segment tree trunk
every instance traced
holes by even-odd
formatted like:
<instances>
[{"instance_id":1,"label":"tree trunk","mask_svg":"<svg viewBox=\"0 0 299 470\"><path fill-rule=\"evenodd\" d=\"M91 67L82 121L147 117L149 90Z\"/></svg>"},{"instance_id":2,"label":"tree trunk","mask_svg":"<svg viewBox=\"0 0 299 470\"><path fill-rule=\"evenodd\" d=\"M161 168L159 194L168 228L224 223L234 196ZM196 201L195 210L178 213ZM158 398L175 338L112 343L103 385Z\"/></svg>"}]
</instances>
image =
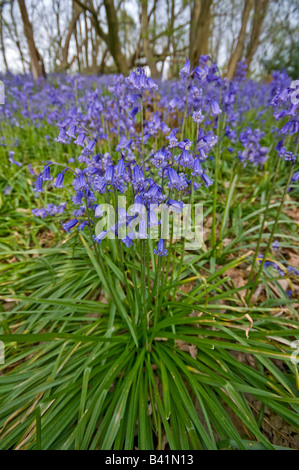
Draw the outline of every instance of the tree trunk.
<instances>
[{"instance_id":1,"label":"tree trunk","mask_svg":"<svg viewBox=\"0 0 299 470\"><path fill-rule=\"evenodd\" d=\"M75 3L73 6L73 13L72 18L70 22L68 30L64 44L62 50L62 59L61 64L62 68L68 68L68 59L69 47L71 38L76 26L77 21L82 11L80 7Z\"/></svg>"},{"instance_id":2,"label":"tree trunk","mask_svg":"<svg viewBox=\"0 0 299 470\"><path fill-rule=\"evenodd\" d=\"M194 0L193 5L191 11L190 28L189 47L189 51L190 59L192 66L197 65L199 59L201 55L209 54L209 39L210 33L211 11L212 4L213 0Z\"/></svg>"},{"instance_id":3,"label":"tree trunk","mask_svg":"<svg viewBox=\"0 0 299 470\"><path fill-rule=\"evenodd\" d=\"M22 18L24 28L24 32L27 42L30 56L32 73L35 80L45 75L44 67L42 63L41 57L39 53L35 44L32 25L29 19L27 10L25 0L18 0L18 2Z\"/></svg>"},{"instance_id":4,"label":"tree trunk","mask_svg":"<svg viewBox=\"0 0 299 470\"><path fill-rule=\"evenodd\" d=\"M3 29L2 12L2 7L1 5L0 16L0 42L1 50L3 58L4 66L5 64L6 74L9 70L6 55L4 40L3 35Z\"/></svg>"},{"instance_id":5,"label":"tree trunk","mask_svg":"<svg viewBox=\"0 0 299 470\"><path fill-rule=\"evenodd\" d=\"M89 30L88 26L86 10L84 13L84 18L85 36L85 57L86 69L88 72L89 68L89 52L88 48L89 44Z\"/></svg>"},{"instance_id":6,"label":"tree trunk","mask_svg":"<svg viewBox=\"0 0 299 470\"><path fill-rule=\"evenodd\" d=\"M270 0L255 0L254 11L253 22L250 39L246 54L246 62L248 66L248 72L250 67L250 66L259 44L259 40L262 27L268 8Z\"/></svg>"},{"instance_id":7,"label":"tree trunk","mask_svg":"<svg viewBox=\"0 0 299 470\"><path fill-rule=\"evenodd\" d=\"M83 2L83 0L75 0L75 2L85 10L91 12L91 20L99 37L105 42L114 61L118 72L122 73L124 75L128 75L128 66L127 61L121 50L121 44L119 39L118 30L118 21L117 14L113 0L103 0L104 8L105 8L108 28L108 33L105 32L102 27L98 18L97 13L94 7L92 0L90 0L87 2Z\"/></svg>"},{"instance_id":8,"label":"tree trunk","mask_svg":"<svg viewBox=\"0 0 299 470\"><path fill-rule=\"evenodd\" d=\"M114 4L114 0L104 0L104 4L106 12L108 27L107 45L116 65L118 71L124 75L128 75L128 68L126 59L123 54L121 50L121 46L118 34L118 22L117 15Z\"/></svg>"},{"instance_id":9,"label":"tree trunk","mask_svg":"<svg viewBox=\"0 0 299 470\"><path fill-rule=\"evenodd\" d=\"M149 66L151 73L151 78L158 78L159 74L153 52L151 48L149 40L148 27L148 4L147 0L142 0L141 21L142 32L143 50L147 61L147 65Z\"/></svg>"},{"instance_id":10,"label":"tree trunk","mask_svg":"<svg viewBox=\"0 0 299 470\"><path fill-rule=\"evenodd\" d=\"M249 18L253 5L253 0L245 0L245 2L242 17L242 21L236 47L231 56L229 60L226 77L232 79L234 76L239 62L242 58L244 50L246 35L246 30Z\"/></svg>"},{"instance_id":11,"label":"tree trunk","mask_svg":"<svg viewBox=\"0 0 299 470\"><path fill-rule=\"evenodd\" d=\"M77 23L75 23L75 29L74 34L75 38L76 50L77 54L76 54L78 69L79 73L81 73L81 68L80 53L80 49L78 37L78 30Z\"/></svg>"}]
</instances>

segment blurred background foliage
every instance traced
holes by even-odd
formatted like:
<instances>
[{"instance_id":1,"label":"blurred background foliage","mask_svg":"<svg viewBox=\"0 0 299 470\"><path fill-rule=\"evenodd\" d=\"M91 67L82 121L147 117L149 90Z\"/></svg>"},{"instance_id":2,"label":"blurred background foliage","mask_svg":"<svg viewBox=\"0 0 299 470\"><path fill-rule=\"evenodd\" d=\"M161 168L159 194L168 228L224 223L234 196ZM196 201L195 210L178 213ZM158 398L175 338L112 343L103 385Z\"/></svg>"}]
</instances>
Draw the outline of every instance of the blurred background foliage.
<instances>
[{"instance_id":1,"label":"blurred background foliage","mask_svg":"<svg viewBox=\"0 0 299 470\"><path fill-rule=\"evenodd\" d=\"M219 65L222 75L232 78L236 72L237 63L244 58L247 62L249 78L269 78L273 70L286 70L291 77L298 78L299 18L299 0L102 0L0 0L0 72L27 73L31 68L35 77L51 73L66 71L95 74L116 72L126 74L139 64L147 66L152 78L167 78L176 77L187 56L195 65L201 54L209 54Z\"/></svg>"}]
</instances>

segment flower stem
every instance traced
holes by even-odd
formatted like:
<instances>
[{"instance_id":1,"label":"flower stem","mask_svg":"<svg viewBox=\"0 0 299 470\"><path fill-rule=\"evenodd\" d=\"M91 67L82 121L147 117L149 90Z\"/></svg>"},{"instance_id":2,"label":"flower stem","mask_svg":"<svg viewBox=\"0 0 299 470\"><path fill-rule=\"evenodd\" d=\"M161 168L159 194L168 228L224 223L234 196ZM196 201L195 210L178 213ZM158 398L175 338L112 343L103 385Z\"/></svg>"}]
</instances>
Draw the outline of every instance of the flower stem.
<instances>
[{"instance_id":1,"label":"flower stem","mask_svg":"<svg viewBox=\"0 0 299 470\"><path fill-rule=\"evenodd\" d=\"M281 160L278 156L278 162L277 162L275 174L272 182L271 183L268 196L267 203L264 213L262 223L260 228L259 235L252 265L248 280L248 284L250 283L253 277L254 272L254 268L256 264L257 259L260 248L263 233L267 215L271 201L272 196L274 191L275 185L279 171L281 162ZM248 296L249 292L248 288L247 290L245 299L248 301L249 300Z\"/></svg>"},{"instance_id":2,"label":"flower stem","mask_svg":"<svg viewBox=\"0 0 299 470\"><path fill-rule=\"evenodd\" d=\"M247 301L249 303L251 299L255 289L258 284L261 275L266 259L270 246L271 246L276 229L279 220L284 204L285 200L291 180L293 172L293 165L291 165L289 173L287 182L285 187L280 206L279 206L274 223L268 242L265 251L261 264L253 285Z\"/></svg>"}]
</instances>

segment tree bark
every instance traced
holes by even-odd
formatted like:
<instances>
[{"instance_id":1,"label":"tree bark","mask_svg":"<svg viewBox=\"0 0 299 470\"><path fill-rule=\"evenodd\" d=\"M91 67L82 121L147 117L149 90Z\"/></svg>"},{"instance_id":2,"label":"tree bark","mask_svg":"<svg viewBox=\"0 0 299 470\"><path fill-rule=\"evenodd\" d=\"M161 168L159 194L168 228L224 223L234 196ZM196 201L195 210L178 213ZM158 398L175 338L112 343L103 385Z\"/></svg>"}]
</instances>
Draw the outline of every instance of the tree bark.
<instances>
[{"instance_id":1,"label":"tree bark","mask_svg":"<svg viewBox=\"0 0 299 470\"><path fill-rule=\"evenodd\" d=\"M86 67L87 72L89 68L89 47L88 49L89 43L89 30L88 26L86 10L84 13L84 18L85 36L85 58Z\"/></svg>"},{"instance_id":2,"label":"tree bark","mask_svg":"<svg viewBox=\"0 0 299 470\"><path fill-rule=\"evenodd\" d=\"M246 35L246 30L249 18L253 5L253 0L245 0L245 2L242 17L242 21L240 30L236 46L229 60L226 77L232 79L234 76L237 69L237 65L242 58L244 50Z\"/></svg>"},{"instance_id":3,"label":"tree bark","mask_svg":"<svg viewBox=\"0 0 299 470\"><path fill-rule=\"evenodd\" d=\"M151 78L158 78L159 74L156 63L154 55L149 41L148 22L148 0L142 0L141 11L141 19L142 35L141 35L143 43L143 50L147 61L147 65L149 66L151 73Z\"/></svg>"},{"instance_id":4,"label":"tree bark","mask_svg":"<svg viewBox=\"0 0 299 470\"><path fill-rule=\"evenodd\" d=\"M75 3L73 6L73 13L72 18L70 22L65 40L62 50L62 59L61 64L62 68L68 68L68 57L70 41L73 33L75 29L76 24L82 11L80 7Z\"/></svg>"},{"instance_id":5,"label":"tree bark","mask_svg":"<svg viewBox=\"0 0 299 470\"><path fill-rule=\"evenodd\" d=\"M35 43L32 25L29 18L25 2L25 0L18 0L18 2L23 22L24 32L27 42L30 56L31 66L32 73L35 80L41 77L41 76L45 76L45 72L41 57L39 53Z\"/></svg>"},{"instance_id":6,"label":"tree bark","mask_svg":"<svg viewBox=\"0 0 299 470\"><path fill-rule=\"evenodd\" d=\"M128 73L128 68L126 59L122 53L121 46L118 34L118 22L117 15L114 4L114 0L104 0L104 4L106 12L108 27L108 31L107 44L114 61L119 72L125 75L129 74Z\"/></svg>"},{"instance_id":7,"label":"tree bark","mask_svg":"<svg viewBox=\"0 0 299 470\"><path fill-rule=\"evenodd\" d=\"M2 10L2 6L1 4L0 15L0 43L3 60L5 67L7 73L9 70L6 55L4 40L3 33L3 29Z\"/></svg>"},{"instance_id":8,"label":"tree bark","mask_svg":"<svg viewBox=\"0 0 299 470\"><path fill-rule=\"evenodd\" d=\"M23 53L21 46L19 37L13 9L14 7L14 0L10 0L10 13L12 25L13 32L14 38L15 43L19 52L23 70L24 75L26 71L25 62L25 61Z\"/></svg>"},{"instance_id":9,"label":"tree bark","mask_svg":"<svg viewBox=\"0 0 299 470\"><path fill-rule=\"evenodd\" d=\"M201 55L209 54L209 39L210 33L211 11L212 4L213 0L194 0L191 10L190 28L189 47L189 52L190 60L192 65L197 65L199 59Z\"/></svg>"},{"instance_id":10,"label":"tree bark","mask_svg":"<svg viewBox=\"0 0 299 470\"><path fill-rule=\"evenodd\" d=\"M77 23L75 23L74 32L75 39L76 49L77 54L76 54L78 69L79 73L81 73L81 68L80 53L80 49L78 37L78 27Z\"/></svg>"},{"instance_id":11,"label":"tree bark","mask_svg":"<svg viewBox=\"0 0 299 470\"><path fill-rule=\"evenodd\" d=\"M253 21L250 39L247 49L246 56L246 62L248 66L248 72L254 56L259 45L259 40L263 23L267 12L270 0L255 0Z\"/></svg>"},{"instance_id":12,"label":"tree bark","mask_svg":"<svg viewBox=\"0 0 299 470\"><path fill-rule=\"evenodd\" d=\"M114 61L118 72L124 75L128 75L128 66L127 61L121 50L121 44L119 39L118 30L118 21L117 14L113 0L103 0L104 8L105 8L108 28L108 33L105 33L101 25L96 11L92 2L94 1L90 0L87 4L80 0L75 0L75 2L85 10L91 12L91 20L95 28L97 33L104 42L105 42Z\"/></svg>"}]
</instances>

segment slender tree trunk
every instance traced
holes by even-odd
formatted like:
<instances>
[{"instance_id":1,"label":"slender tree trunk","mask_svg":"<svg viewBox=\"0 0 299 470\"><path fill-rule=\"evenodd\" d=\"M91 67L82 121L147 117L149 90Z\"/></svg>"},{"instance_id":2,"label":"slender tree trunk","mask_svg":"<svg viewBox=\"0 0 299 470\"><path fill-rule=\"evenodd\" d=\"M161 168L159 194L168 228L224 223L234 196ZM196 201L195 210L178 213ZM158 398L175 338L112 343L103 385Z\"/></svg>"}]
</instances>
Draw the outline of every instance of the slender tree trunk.
<instances>
[{"instance_id":1,"label":"slender tree trunk","mask_svg":"<svg viewBox=\"0 0 299 470\"><path fill-rule=\"evenodd\" d=\"M103 74L105 70L105 66L106 58L108 54L108 48L106 48L103 54L103 55L100 66L99 67L98 72L99 74Z\"/></svg>"},{"instance_id":2,"label":"slender tree trunk","mask_svg":"<svg viewBox=\"0 0 299 470\"><path fill-rule=\"evenodd\" d=\"M3 34L3 30L2 11L2 7L1 5L0 16L0 43L3 60L5 66L6 74L9 70L6 55L4 40Z\"/></svg>"},{"instance_id":3,"label":"slender tree trunk","mask_svg":"<svg viewBox=\"0 0 299 470\"><path fill-rule=\"evenodd\" d=\"M94 28L91 28L91 37L92 55L92 71L93 73L97 73L97 60L99 44L99 38L96 36Z\"/></svg>"},{"instance_id":4,"label":"slender tree trunk","mask_svg":"<svg viewBox=\"0 0 299 470\"><path fill-rule=\"evenodd\" d=\"M238 63L242 58L244 50L246 35L246 30L249 18L253 5L253 0L245 0L245 2L242 17L242 21L240 30L236 46L229 60L226 77L230 79L234 77L237 67Z\"/></svg>"},{"instance_id":5,"label":"slender tree trunk","mask_svg":"<svg viewBox=\"0 0 299 470\"><path fill-rule=\"evenodd\" d=\"M82 11L80 7L75 3L74 5L73 3L73 13L72 18L69 25L68 30L62 50L62 59L61 64L62 68L67 68L68 66L68 57L70 41L73 33L74 33L77 21Z\"/></svg>"},{"instance_id":6,"label":"slender tree trunk","mask_svg":"<svg viewBox=\"0 0 299 470\"><path fill-rule=\"evenodd\" d=\"M41 58L36 46L33 33L33 29L29 18L25 2L25 0L18 0L18 2L23 22L24 32L27 42L30 56L32 73L35 80L41 77L41 76L45 76L45 73Z\"/></svg>"},{"instance_id":7,"label":"slender tree trunk","mask_svg":"<svg viewBox=\"0 0 299 470\"><path fill-rule=\"evenodd\" d=\"M190 30L189 45L189 50L190 60L192 65L196 65L201 55L205 54L209 54L209 41L210 33L211 11L212 4L213 0L194 0L191 10Z\"/></svg>"},{"instance_id":8,"label":"slender tree trunk","mask_svg":"<svg viewBox=\"0 0 299 470\"><path fill-rule=\"evenodd\" d=\"M10 0L10 12L12 27L14 38L15 43L19 52L22 65L23 72L25 75L26 69L24 55L22 50L19 37L16 23L14 13L14 0Z\"/></svg>"},{"instance_id":9,"label":"slender tree trunk","mask_svg":"<svg viewBox=\"0 0 299 470\"><path fill-rule=\"evenodd\" d=\"M255 0L254 5L254 12L253 21L250 39L247 49L246 56L246 62L248 66L248 71L249 71L253 58L259 45L259 40L263 23L267 12L270 0Z\"/></svg>"},{"instance_id":10,"label":"slender tree trunk","mask_svg":"<svg viewBox=\"0 0 299 470\"><path fill-rule=\"evenodd\" d=\"M81 73L81 68L80 53L80 49L78 37L78 27L76 22L75 25L75 29L74 33L76 46L77 57L77 61L78 69L79 73Z\"/></svg>"},{"instance_id":11,"label":"slender tree trunk","mask_svg":"<svg viewBox=\"0 0 299 470\"><path fill-rule=\"evenodd\" d=\"M147 65L149 66L151 73L151 78L158 78L159 74L153 52L151 48L149 40L148 25L148 4L147 0L142 0L141 11L141 22L142 32L143 50L147 61Z\"/></svg>"},{"instance_id":12,"label":"slender tree trunk","mask_svg":"<svg viewBox=\"0 0 299 470\"><path fill-rule=\"evenodd\" d=\"M89 68L89 52L88 48L89 44L89 31L86 12L85 10L84 14L84 18L85 36L85 54L86 70L90 69Z\"/></svg>"}]
</instances>

